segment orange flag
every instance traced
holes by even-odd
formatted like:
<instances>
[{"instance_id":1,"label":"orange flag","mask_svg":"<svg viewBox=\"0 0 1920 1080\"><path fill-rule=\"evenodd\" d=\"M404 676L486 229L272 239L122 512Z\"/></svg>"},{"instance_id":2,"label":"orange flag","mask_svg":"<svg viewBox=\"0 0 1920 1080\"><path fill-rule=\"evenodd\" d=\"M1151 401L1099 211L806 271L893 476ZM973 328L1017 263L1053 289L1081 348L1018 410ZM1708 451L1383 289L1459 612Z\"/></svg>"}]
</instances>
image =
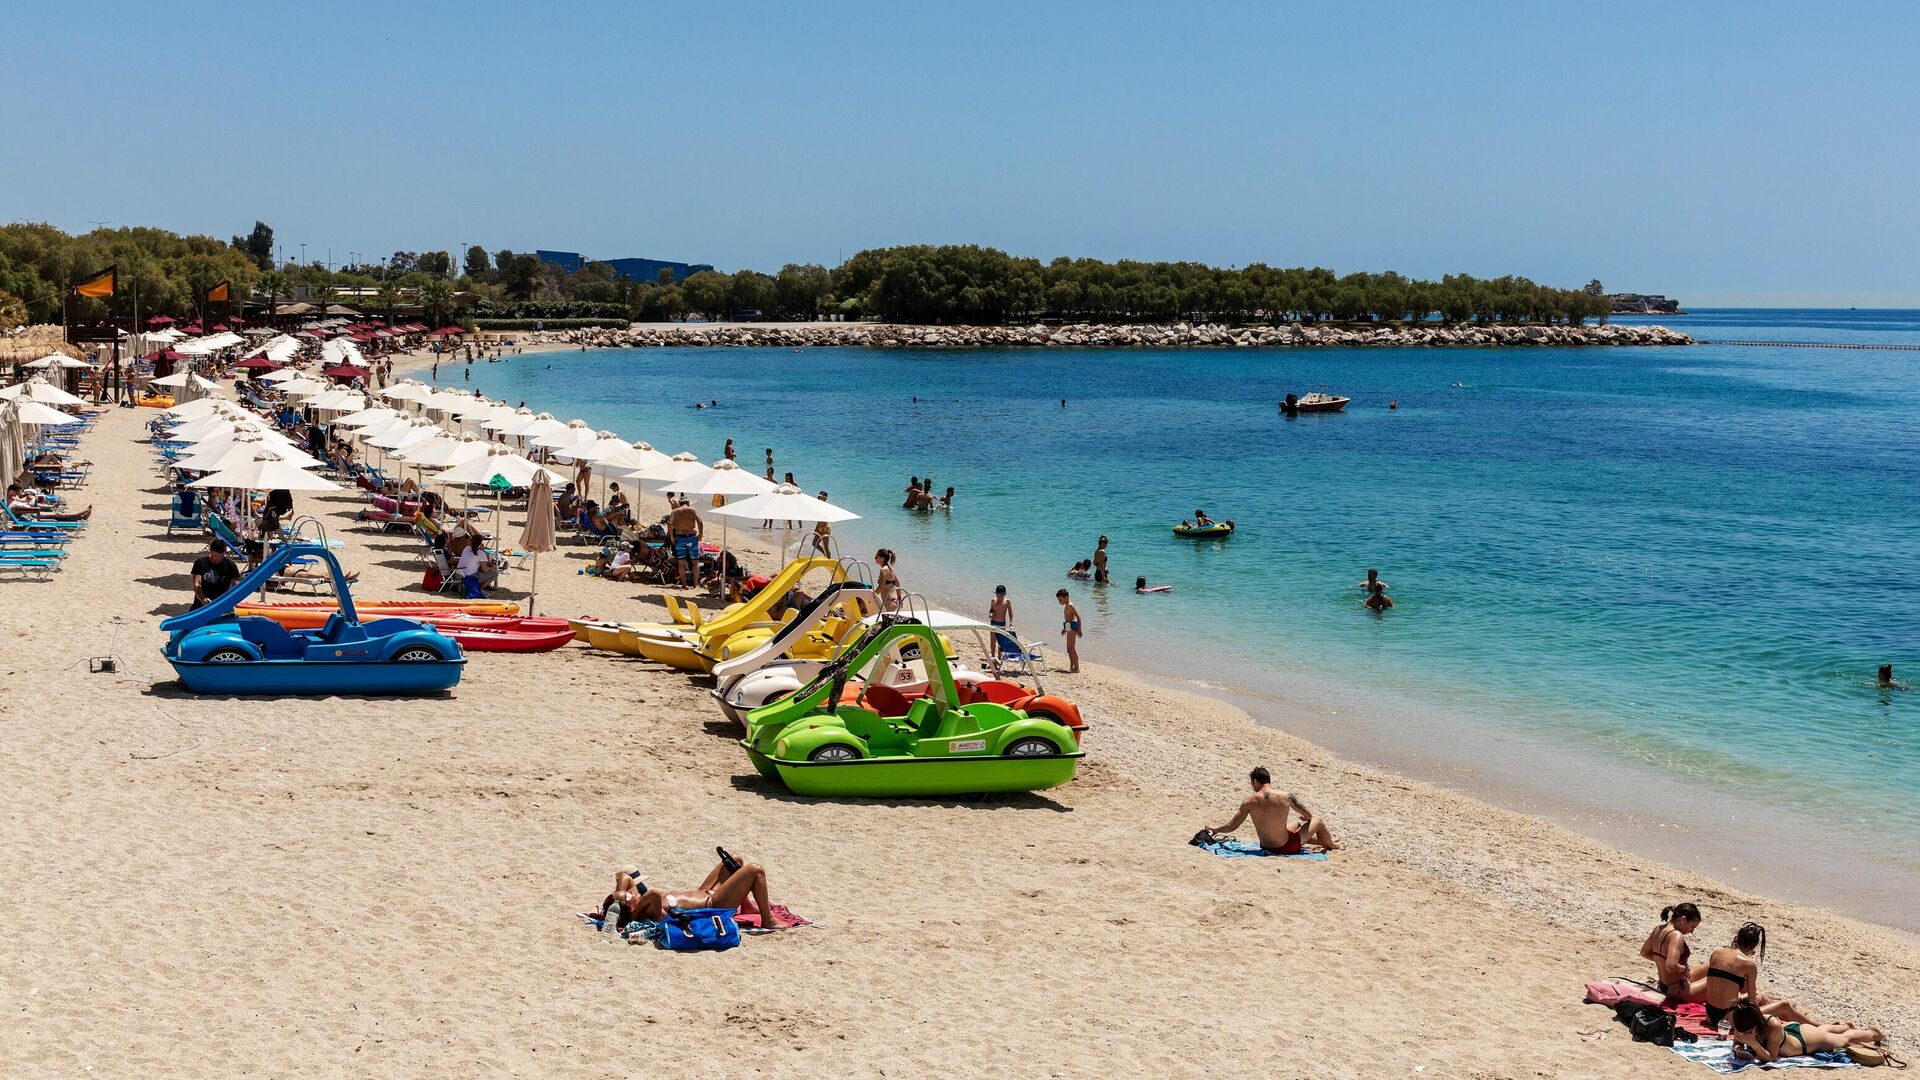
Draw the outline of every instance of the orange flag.
<instances>
[{"instance_id":1,"label":"orange flag","mask_svg":"<svg viewBox=\"0 0 1920 1080\"><path fill-rule=\"evenodd\" d=\"M115 292L117 272L117 266L110 266L104 270L74 285L71 291L76 295L84 297L106 299L111 297Z\"/></svg>"},{"instance_id":2,"label":"orange flag","mask_svg":"<svg viewBox=\"0 0 1920 1080\"><path fill-rule=\"evenodd\" d=\"M205 299L210 302L217 302L228 301L230 297L230 283L222 282L209 290Z\"/></svg>"}]
</instances>

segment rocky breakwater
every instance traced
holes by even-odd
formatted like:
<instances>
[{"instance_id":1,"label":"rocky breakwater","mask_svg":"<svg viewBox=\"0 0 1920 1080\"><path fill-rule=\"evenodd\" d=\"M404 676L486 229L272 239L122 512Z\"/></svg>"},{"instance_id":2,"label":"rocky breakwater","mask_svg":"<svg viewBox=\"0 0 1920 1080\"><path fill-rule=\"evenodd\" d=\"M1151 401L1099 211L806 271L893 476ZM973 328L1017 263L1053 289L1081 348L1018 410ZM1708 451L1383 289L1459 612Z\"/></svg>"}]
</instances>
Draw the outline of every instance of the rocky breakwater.
<instances>
[{"instance_id":1,"label":"rocky breakwater","mask_svg":"<svg viewBox=\"0 0 1920 1080\"><path fill-rule=\"evenodd\" d=\"M934 349L1001 348L1166 348L1620 346L1664 346L1693 344L1688 335L1659 326L1482 325L1346 326L1303 324L1240 326L1196 324L1138 325L924 326L862 323L785 325L777 324L695 324L683 326L637 327L622 333L592 335L599 344L647 347L808 347L821 346Z\"/></svg>"}]
</instances>

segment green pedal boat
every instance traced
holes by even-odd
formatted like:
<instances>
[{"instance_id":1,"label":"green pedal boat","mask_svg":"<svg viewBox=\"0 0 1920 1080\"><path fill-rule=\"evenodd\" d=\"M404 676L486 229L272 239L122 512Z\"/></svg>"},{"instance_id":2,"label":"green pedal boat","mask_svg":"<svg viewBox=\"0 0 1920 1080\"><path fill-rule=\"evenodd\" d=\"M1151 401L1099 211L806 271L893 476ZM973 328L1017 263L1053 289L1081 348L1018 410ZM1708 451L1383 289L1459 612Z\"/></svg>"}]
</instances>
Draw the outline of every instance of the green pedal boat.
<instances>
[{"instance_id":1,"label":"green pedal boat","mask_svg":"<svg viewBox=\"0 0 1920 1080\"><path fill-rule=\"evenodd\" d=\"M747 736L740 741L759 773L798 794L813 796L938 796L1043 790L1071 781L1083 756L1073 731L1056 721L984 701L960 704L948 659L933 628L909 619L887 618L866 632L858 642L791 696L750 710L745 717ZM924 668L925 695L909 700L885 685L869 685L866 675L896 668L901 655Z\"/></svg>"}]
</instances>

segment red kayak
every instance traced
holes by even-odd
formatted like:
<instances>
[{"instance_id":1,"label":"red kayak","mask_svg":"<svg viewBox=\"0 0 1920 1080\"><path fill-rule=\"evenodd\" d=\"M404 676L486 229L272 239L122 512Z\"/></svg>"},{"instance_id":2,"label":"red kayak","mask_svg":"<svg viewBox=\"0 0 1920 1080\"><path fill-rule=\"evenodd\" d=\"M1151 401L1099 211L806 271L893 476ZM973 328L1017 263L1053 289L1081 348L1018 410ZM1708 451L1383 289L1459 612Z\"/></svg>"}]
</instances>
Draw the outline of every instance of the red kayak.
<instances>
[{"instance_id":1,"label":"red kayak","mask_svg":"<svg viewBox=\"0 0 1920 1080\"><path fill-rule=\"evenodd\" d=\"M433 620L436 629L457 642L465 650L479 652L506 652L527 653L553 651L573 641L573 630L565 620L536 619L502 620L524 624L558 624L556 628L543 629L533 626L506 627L486 624L477 619Z\"/></svg>"}]
</instances>

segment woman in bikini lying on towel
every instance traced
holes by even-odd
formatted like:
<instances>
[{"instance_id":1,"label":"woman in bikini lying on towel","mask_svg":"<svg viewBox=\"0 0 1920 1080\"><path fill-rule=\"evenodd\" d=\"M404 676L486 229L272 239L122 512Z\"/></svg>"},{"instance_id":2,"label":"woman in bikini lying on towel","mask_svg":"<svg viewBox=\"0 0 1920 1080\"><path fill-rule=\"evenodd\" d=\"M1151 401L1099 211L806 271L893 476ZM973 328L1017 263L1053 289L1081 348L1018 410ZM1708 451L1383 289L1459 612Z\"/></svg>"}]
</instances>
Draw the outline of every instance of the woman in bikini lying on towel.
<instances>
[{"instance_id":1,"label":"woman in bikini lying on towel","mask_svg":"<svg viewBox=\"0 0 1920 1080\"><path fill-rule=\"evenodd\" d=\"M1808 1022L1786 1022L1776 1017L1767 1016L1750 1001L1738 1001L1730 1009L1733 1040L1761 1063L1827 1051L1843 1050L1850 1045L1875 1044L1882 1041L1883 1035L1878 1029L1856 1027L1849 1021L1818 1025Z\"/></svg>"},{"instance_id":2,"label":"woman in bikini lying on towel","mask_svg":"<svg viewBox=\"0 0 1920 1080\"><path fill-rule=\"evenodd\" d=\"M769 929L784 929L792 925L774 914L768 899L767 879L763 868L752 862L730 866L724 857L698 888L651 890L630 871L617 874L614 891L602 902L603 929L615 929L637 920L659 921L668 909L739 908L751 901L750 908L761 914L764 926ZM604 920L604 913L617 909L617 920Z\"/></svg>"}]
</instances>

